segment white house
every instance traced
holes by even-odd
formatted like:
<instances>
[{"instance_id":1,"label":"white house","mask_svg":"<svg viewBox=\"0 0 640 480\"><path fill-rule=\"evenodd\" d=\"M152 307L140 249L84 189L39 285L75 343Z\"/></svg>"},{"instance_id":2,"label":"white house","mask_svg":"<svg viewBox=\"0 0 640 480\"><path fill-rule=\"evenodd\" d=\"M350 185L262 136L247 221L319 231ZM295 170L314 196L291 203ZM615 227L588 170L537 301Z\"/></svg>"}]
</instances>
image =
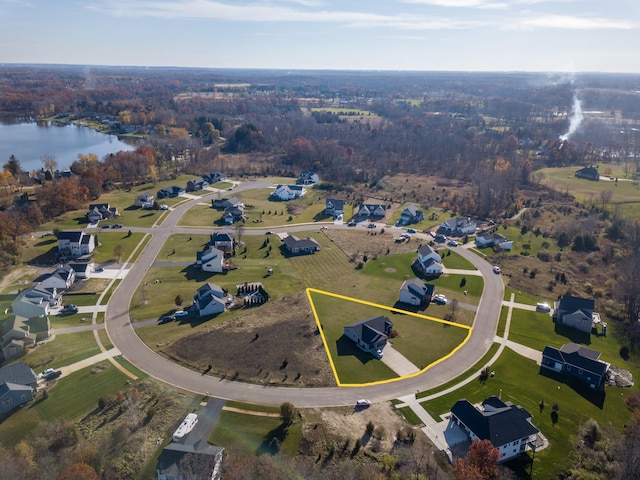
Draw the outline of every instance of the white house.
<instances>
[{"instance_id":1,"label":"white house","mask_svg":"<svg viewBox=\"0 0 640 480\"><path fill-rule=\"evenodd\" d=\"M76 273L74 269L69 266L64 266L60 265L56 270L40 281L40 286L45 289L52 288L59 290L65 290L72 286L75 281Z\"/></svg>"},{"instance_id":2,"label":"white house","mask_svg":"<svg viewBox=\"0 0 640 480\"><path fill-rule=\"evenodd\" d=\"M270 194L270 198L285 201L291 200L302 197L306 194L306 189L301 185L278 185L275 190L275 191Z\"/></svg>"},{"instance_id":3,"label":"white house","mask_svg":"<svg viewBox=\"0 0 640 480\"><path fill-rule=\"evenodd\" d=\"M96 244L95 236L81 231L63 231L58 234L57 242L59 251L61 255L69 257L77 257L91 253L95 250Z\"/></svg>"},{"instance_id":4,"label":"white house","mask_svg":"<svg viewBox=\"0 0 640 480\"><path fill-rule=\"evenodd\" d=\"M314 185L318 183L319 181L319 177L316 173L308 171L301 173L297 180L296 179L296 184L301 185Z\"/></svg>"},{"instance_id":5,"label":"white house","mask_svg":"<svg viewBox=\"0 0 640 480\"><path fill-rule=\"evenodd\" d=\"M154 199L154 195L150 192L145 192L138 195L134 203L135 207L144 207L149 205L153 205Z\"/></svg>"},{"instance_id":6,"label":"white house","mask_svg":"<svg viewBox=\"0 0 640 480\"><path fill-rule=\"evenodd\" d=\"M434 285L424 283L419 278L415 278L404 281L400 289L400 295L399 302L411 305L419 306L430 301L435 289Z\"/></svg>"},{"instance_id":7,"label":"white house","mask_svg":"<svg viewBox=\"0 0 640 480\"><path fill-rule=\"evenodd\" d=\"M450 424L458 425L469 437L471 441L489 440L499 451L502 455L499 461L503 462L520 455L528 450L537 439L540 432L531 422L532 415L520 406L515 406L510 402L504 402L497 397L493 396L484 400L478 408L465 399L457 401L451 410Z\"/></svg>"},{"instance_id":8,"label":"white house","mask_svg":"<svg viewBox=\"0 0 640 480\"><path fill-rule=\"evenodd\" d=\"M476 246L480 248L492 247L501 250L506 251L510 251L514 242L501 235L494 233L487 233L485 234L481 234L476 236L475 241Z\"/></svg>"},{"instance_id":9,"label":"white house","mask_svg":"<svg viewBox=\"0 0 640 480\"><path fill-rule=\"evenodd\" d=\"M440 275L443 271L443 266L441 262L441 258L434 248L428 245L423 245L418 250L418 256L414 265L426 275Z\"/></svg>"},{"instance_id":10,"label":"white house","mask_svg":"<svg viewBox=\"0 0 640 480\"><path fill-rule=\"evenodd\" d=\"M221 273L224 271L224 252L221 250L213 246L208 246L202 251L197 253L196 265L200 267L202 271L208 272Z\"/></svg>"},{"instance_id":11,"label":"white house","mask_svg":"<svg viewBox=\"0 0 640 480\"><path fill-rule=\"evenodd\" d=\"M456 217L442 223L439 227L438 232L446 235L455 236L462 236L467 235L474 234L477 227L477 223L469 218L462 218Z\"/></svg>"},{"instance_id":12,"label":"white house","mask_svg":"<svg viewBox=\"0 0 640 480\"><path fill-rule=\"evenodd\" d=\"M223 313L225 310L224 298L226 296L222 288L217 285L207 283L198 288L196 295L194 297L194 306L199 317L201 317Z\"/></svg>"},{"instance_id":13,"label":"white house","mask_svg":"<svg viewBox=\"0 0 640 480\"><path fill-rule=\"evenodd\" d=\"M94 262L86 262L81 263L69 263L69 267L73 269L75 273L75 279L89 279L94 271L95 270L95 266Z\"/></svg>"}]
</instances>

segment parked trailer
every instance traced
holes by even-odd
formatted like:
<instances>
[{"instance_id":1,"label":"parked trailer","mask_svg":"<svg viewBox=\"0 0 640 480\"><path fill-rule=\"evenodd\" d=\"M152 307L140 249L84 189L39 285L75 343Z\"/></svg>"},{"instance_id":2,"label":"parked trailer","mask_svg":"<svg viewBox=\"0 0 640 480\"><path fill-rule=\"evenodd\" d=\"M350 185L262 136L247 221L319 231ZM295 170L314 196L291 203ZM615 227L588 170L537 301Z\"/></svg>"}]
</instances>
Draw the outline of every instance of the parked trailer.
<instances>
[{"instance_id":1,"label":"parked trailer","mask_svg":"<svg viewBox=\"0 0 640 480\"><path fill-rule=\"evenodd\" d=\"M173 434L173 441L178 441L181 439L192 430L198 421L197 414L193 413L189 413L185 418L180 425Z\"/></svg>"}]
</instances>

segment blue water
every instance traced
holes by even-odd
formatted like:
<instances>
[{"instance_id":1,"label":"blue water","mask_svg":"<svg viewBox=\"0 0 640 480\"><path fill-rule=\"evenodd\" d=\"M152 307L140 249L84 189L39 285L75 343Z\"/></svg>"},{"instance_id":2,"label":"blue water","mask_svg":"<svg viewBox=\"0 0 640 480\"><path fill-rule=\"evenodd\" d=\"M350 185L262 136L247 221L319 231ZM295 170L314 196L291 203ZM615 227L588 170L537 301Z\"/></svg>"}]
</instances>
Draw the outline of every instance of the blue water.
<instances>
[{"instance_id":1,"label":"blue water","mask_svg":"<svg viewBox=\"0 0 640 480\"><path fill-rule=\"evenodd\" d=\"M46 156L55 157L58 169L65 169L78 159L78 154L96 154L101 161L107 155L121 151L129 151L135 149L135 145L130 145L119 140L116 136L103 134L89 128L74 125L56 126L49 124L32 123L0 123L0 168L13 155L17 158L23 170L27 171L40 170L43 166L42 158Z\"/></svg>"}]
</instances>

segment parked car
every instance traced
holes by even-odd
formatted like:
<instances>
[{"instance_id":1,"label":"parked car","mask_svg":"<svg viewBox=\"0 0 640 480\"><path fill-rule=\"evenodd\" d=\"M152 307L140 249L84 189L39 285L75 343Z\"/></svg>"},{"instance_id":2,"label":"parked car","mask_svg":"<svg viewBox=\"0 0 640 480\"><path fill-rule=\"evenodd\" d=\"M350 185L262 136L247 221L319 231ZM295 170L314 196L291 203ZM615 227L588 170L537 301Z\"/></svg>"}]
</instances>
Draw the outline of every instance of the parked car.
<instances>
[{"instance_id":1,"label":"parked car","mask_svg":"<svg viewBox=\"0 0 640 480\"><path fill-rule=\"evenodd\" d=\"M163 210L169 210L169 209L168 205L164 204L162 204L161 206L160 204L160 209Z\"/></svg>"},{"instance_id":2,"label":"parked car","mask_svg":"<svg viewBox=\"0 0 640 480\"><path fill-rule=\"evenodd\" d=\"M433 298L433 302L439 305L444 305L448 303L448 300L444 294L435 294Z\"/></svg>"},{"instance_id":3,"label":"parked car","mask_svg":"<svg viewBox=\"0 0 640 480\"><path fill-rule=\"evenodd\" d=\"M547 313L551 311L551 308L549 304L547 303L537 303L536 306L536 311L540 312L544 312Z\"/></svg>"},{"instance_id":4,"label":"parked car","mask_svg":"<svg viewBox=\"0 0 640 480\"><path fill-rule=\"evenodd\" d=\"M353 220L352 220L347 223L347 226L352 227L356 226L356 222Z\"/></svg>"},{"instance_id":5,"label":"parked car","mask_svg":"<svg viewBox=\"0 0 640 480\"><path fill-rule=\"evenodd\" d=\"M57 370L59 371L55 371L51 372L44 376L44 379L48 381L54 380L60 377L62 374L61 370Z\"/></svg>"},{"instance_id":6,"label":"parked car","mask_svg":"<svg viewBox=\"0 0 640 480\"><path fill-rule=\"evenodd\" d=\"M408 228L407 231L407 233L414 234L418 232L413 228Z\"/></svg>"},{"instance_id":7,"label":"parked car","mask_svg":"<svg viewBox=\"0 0 640 480\"><path fill-rule=\"evenodd\" d=\"M371 229L375 229L376 228L376 224L372 223L369 223L367 226L367 228Z\"/></svg>"},{"instance_id":8,"label":"parked car","mask_svg":"<svg viewBox=\"0 0 640 480\"><path fill-rule=\"evenodd\" d=\"M44 378L48 375L53 373L56 371L52 368L48 368L41 372L39 376L40 378Z\"/></svg>"},{"instance_id":9,"label":"parked car","mask_svg":"<svg viewBox=\"0 0 640 480\"><path fill-rule=\"evenodd\" d=\"M435 242L440 243L446 243L447 239L447 238L445 235L439 234L435 236Z\"/></svg>"},{"instance_id":10,"label":"parked car","mask_svg":"<svg viewBox=\"0 0 640 480\"><path fill-rule=\"evenodd\" d=\"M356 403L356 407L365 408L370 406L371 404L371 402L369 400L365 399L358 399Z\"/></svg>"},{"instance_id":11,"label":"parked car","mask_svg":"<svg viewBox=\"0 0 640 480\"><path fill-rule=\"evenodd\" d=\"M111 225L109 224L104 224L100 227L103 229L106 229L111 228Z\"/></svg>"},{"instance_id":12,"label":"parked car","mask_svg":"<svg viewBox=\"0 0 640 480\"><path fill-rule=\"evenodd\" d=\"M268 231L267 230L266 235L270 235L273 234L273 231Z\"/></svg>"},{"instance_id":13,"label":"parked car","mask_svg":"<svg viewBox=\"0 0 640 480\"><path fill-rule=\"evenodd\" d=\"M69 315L78 313L78 307L73 304L69 304L64 306L63 307L60 312L62 314L69 314Z\"/></svg>"},{"instance_id":14,"label":"parked car","mask_svg":"<svg viewBox=\"0 0 640 480\"><path fill-rule=\"evenodd\" d=\"M173 315L167 315L160 317L158 321L158 324L163 324L175 321L176 317Z\"/></svg>"},{"instance_id":15,"label":"parked car","mask_svg":"<svg viewBox=\"0 0 640 480\"><path fill-rule=\"evenodd\" d=\"M185 317L189 315L189 311L187 310L179 310L181 311L176 311L174 315L175 315L176 318L181 317Z\"/></svg>"},{"instance_id":16,"label":"parked car","mask_svg":"<svg viewBox=\"0 0 640 480\"><path fill-rule=\"evenodd\" d=\"M94 273L95 272L99 273L104 271L104 268L102 267L98 267L94 269Z\"/></svg>"},{"instance_id":17,"label":"parked car","mask_svg":"<svg viewBox=\"0 0 640 480\"><path fill-rule=\"evenodd\" d=\"M114 224L112 228L117 229L123 228L122 227L122 225L120 224Z\"/></svg>"},{"instance_id":18,"label":"parked car","mask_svg":"<svg viewBox=\"0 0 640 480\"><path fill-rule=\"evenodd\" d=\"M496 274L500 274L501 272L501 270L499 266L494 266L493 268L493 272Z\"/></svg>"},{"instance_id":19,"label":"parked car","mask_svg":"<svg viewBox=\"0 0 640 480\"><path fill-rule=\"evenodd\" d=\"M449 246L456 247L459 245L457 241L455 240L449 240L448 243Z\"/></svg>"}]
</instances>

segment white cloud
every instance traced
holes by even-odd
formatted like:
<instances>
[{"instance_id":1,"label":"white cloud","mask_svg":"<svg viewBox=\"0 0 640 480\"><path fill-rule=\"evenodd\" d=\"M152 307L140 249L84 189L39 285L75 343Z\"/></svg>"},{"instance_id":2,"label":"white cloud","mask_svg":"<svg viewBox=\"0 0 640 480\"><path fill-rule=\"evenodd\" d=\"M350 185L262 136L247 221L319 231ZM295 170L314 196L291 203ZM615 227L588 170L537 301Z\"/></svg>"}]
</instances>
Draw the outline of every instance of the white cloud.
<instances>
[{"instance_id":1,"label":"white cloud","mask_svg":"<svg viewBox=\"0 0 640 480\"><path fill-rule=\"evenodd\" d=\"M573 30L595 30L606 29L629 30L637 27L636 23L625 20L620 20L601 18L592 18L563 15L545 15L529 17L524 15L512 24L505 25L504 29L509 30L513 29L518 30L529 30L534 29L549 28Z\"/></svg>"}]
</instances>

